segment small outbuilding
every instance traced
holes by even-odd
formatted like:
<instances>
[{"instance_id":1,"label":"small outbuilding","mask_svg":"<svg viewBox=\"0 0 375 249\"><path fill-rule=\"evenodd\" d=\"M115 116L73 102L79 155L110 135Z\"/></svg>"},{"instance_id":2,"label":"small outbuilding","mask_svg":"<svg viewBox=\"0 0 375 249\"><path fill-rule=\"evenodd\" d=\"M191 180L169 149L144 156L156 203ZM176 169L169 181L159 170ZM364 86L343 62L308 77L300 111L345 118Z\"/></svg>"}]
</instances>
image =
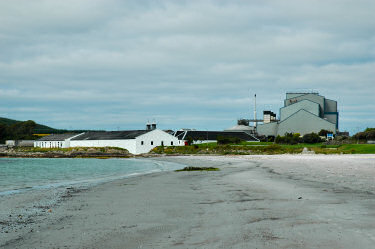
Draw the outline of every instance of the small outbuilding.
<instances>
[{"instance_id":1,"label":"small outbuilding","mask_svg":"<svg viewBox=\"0 0 375 249\"><path fill-rule=\"evenodd\" d=\"M39 139L34 142L34 147L47 148L66 148L70 147L70 140L84 133L77 134L79 133L66 133L64 134L53 134L43 137Z\"/></svg>"}]
</instances>

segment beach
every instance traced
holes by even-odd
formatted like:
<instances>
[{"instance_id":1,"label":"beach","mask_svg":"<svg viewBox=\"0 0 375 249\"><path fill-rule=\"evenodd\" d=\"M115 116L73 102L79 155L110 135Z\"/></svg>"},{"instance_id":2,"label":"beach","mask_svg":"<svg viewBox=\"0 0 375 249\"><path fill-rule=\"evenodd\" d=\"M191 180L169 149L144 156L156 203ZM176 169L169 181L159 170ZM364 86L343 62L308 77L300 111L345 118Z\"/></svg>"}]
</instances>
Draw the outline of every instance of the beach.
<instances>
[{"instance_id":1,"label":"beach","mask_svg":"<svg viewBox=\"0 0 375 249\"><path fill-rule=\"evenodd\" d=\"M7 248L375 248L375 155L268 155L252 156L176 156L155 158L150 160L174 162L188 166L217 167L220 171L175 172L171 171L146 174L124 179L120 179L85 188L69 188L50 202L51 194L42 191L31 194L20 194L1 199L0 208L3 216L0 225L0 248ZM38 207L29 206L37 199L46 204Z\"/></svg>"}]
</instances>

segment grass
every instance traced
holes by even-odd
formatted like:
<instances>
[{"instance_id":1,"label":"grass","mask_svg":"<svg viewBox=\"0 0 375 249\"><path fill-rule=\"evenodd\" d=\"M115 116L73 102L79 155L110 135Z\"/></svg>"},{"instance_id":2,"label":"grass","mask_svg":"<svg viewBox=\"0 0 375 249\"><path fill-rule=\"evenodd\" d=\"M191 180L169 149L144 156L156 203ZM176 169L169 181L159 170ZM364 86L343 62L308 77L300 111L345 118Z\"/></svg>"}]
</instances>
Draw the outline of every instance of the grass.
<instances>
[{"instance_id":1,"label":"grass","mask_svg":"<svg viewBox=\"0 0 375 249\"><path fill-rule=\"evenodd\" d=\"M160 154L205 154L228 155L238 155L261 154L282 154L291 153L289 154L297 153L301 153L303 148L290 148L281 146L276 144L272 144L263 146L254 146L242 145L213 145L205 146L199 145L162 147L157 147L152 150L153 153Z\"/></svg>"},{"instance_id":2,"label":"grass","mask_svg":"<svg viewBox=\"0 0 375 249\"><path fill-rule=\"evenodd\" d=\"M374 154L375 152L375 144L346 144L341 146L341 150L348 152L352 152L354 149L356 153L365 154Z\"/></svg>"},{"instance_id":3,"label":"grass","mask_svg":"<svg viewBox=\"0 0 375 249\"><path fill-rule=\"evenodd\" d=\"M219 168L211 167L198 167L188 166L190 167L186 167L182 169L176 170L176 172L187 171L217 171L221 170Z\"/></svg>"},{"instance_id":4,"label":"grass","mask_svg":"<svg viewBox=\"0 0 375 249\"><path fill-rule=\"evenodd\" d=\"M267 155L280 154L296 154L301 153L304 147L306 147L318 154L375 154L375 144L355 144L333 145L324 145L323 143L309 144L304 143L293 145L288 145L268 143L263 143L263 146L252 146L252 144L244 143L233 145L218 145L215 143L208 143L210 144L205 144L186 146L158 147L154 148L152 152L158 154L205 154L228 155L261 155L263 154Z\"/></svg>"},{"instance_id":5,"label":"grass","mask_svg":"<svg viewBox=\"0 0 375 249\"><path fill-rule=\"evenodd\" d=\"M312 148L315 152L315 153L326 154L375 154L375 144L345 144L341 145L335 145L331 146L327 145L325 148L324 146Z\"/></svg>"},{"instance_id":6,"label":"grass","mask_svg":"<svg viewBox=\"0 0 375 249\"><path fill-rule=\"evenodd\" d=\"M247 145L254 146L258 146L262 145L263 146L267 145L271 145L274 143L272 142L242 142L238 145Z\"/></svg>"}]
</instances>

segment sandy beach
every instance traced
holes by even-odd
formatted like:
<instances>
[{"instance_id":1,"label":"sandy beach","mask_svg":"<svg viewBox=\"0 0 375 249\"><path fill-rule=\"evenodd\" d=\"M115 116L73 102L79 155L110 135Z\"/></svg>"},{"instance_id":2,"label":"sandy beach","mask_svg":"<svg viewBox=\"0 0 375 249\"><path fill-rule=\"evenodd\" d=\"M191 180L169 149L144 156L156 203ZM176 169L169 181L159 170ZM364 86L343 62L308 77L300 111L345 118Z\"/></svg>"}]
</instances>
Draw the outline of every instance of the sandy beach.
<instances>
[{"instance_id":1,"label":"sandy beach","mask_svg":"<svg viewBox=\"0 0 375 249\"><path fill-rule=\"evenodd\" d=\"M0 248L7 248L352 248L374 248L375 242L375 155L279 155L275 156L194 156L166 157L151 159L175 162L190 166L212 166L220 168L220 171L204 172L166 172L149 174L126 179L118 180L83 189L68 189L51 201L51 193L39 192L31 195L23 194L0 198ZM41 205L29 204L39 200Z\"/></svg>"}]
</instances>

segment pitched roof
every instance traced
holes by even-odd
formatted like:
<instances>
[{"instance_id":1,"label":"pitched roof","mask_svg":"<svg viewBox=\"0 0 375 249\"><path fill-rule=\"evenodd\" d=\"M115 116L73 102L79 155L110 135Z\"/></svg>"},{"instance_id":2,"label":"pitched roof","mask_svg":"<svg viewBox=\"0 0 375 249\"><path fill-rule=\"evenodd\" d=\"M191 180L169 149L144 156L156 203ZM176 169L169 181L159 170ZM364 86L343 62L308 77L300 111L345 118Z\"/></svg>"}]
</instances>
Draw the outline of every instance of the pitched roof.
<instances>
[{"instance_id":1,"label":"pitched roof","mask_svg":"<svg viewBox=\"0 0 375 249\"><path fill-rule=\"evenodd\" d=\"M66 133L62 134L52 134L41 138L36 141L62 141L66 139L68 139L77 135L79 134L77 133Z\"/></svg>"},{"instance_id":2,"label":"pitched roof","mask_svg":"<svg viewBox=\"0 0 375 249\"><path fill-rule=\"evenodd\" d=\"M125 131L93 131L87 132L72 139L73 140L108 140L127 139L134 139L139 136L149 132L152 130L127 130Z\"/></svg>"},{"instance_id":3,"label":"pitched roof","mask_svg":"<svg viewBox=\"0 0 375 249\"><path fill-rule=\"evenodd\" d=\"M255 137L248 133L243 131L176 131L175 136L180 140L186 140L187 136L193 138L193 140L203 140L201 141L208 140L217 140L217 137L220 136L229 137L233 137L238 138L245 141L259 141L259 140L255 138Z\"/></svg>"}]
</instances>

